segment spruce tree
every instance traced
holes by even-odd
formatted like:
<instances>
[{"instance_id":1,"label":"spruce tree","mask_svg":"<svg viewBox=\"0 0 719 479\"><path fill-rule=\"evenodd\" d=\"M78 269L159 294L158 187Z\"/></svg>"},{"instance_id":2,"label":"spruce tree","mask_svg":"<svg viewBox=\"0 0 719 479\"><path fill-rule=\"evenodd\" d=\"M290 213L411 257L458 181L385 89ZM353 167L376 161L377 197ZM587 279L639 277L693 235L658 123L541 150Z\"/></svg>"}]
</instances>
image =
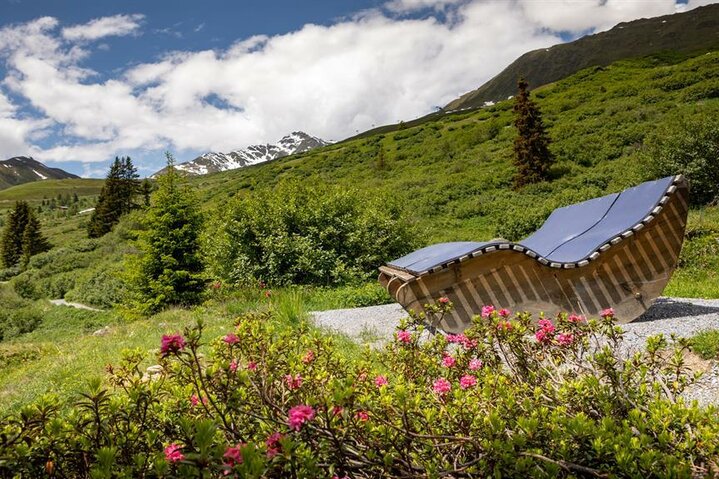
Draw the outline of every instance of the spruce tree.
<instances>
[{"instance_id":1,"label":"spruce tree","mask_svg":"<svg viewBox=\"0 0 719 479\"><path fill-rule=\"evenodd\" d=\"M203 220L197 200L175 169L172 155L167 153L167 168L157 181L158 188L153 197L153 203L147 210L145 229L140 235L139 244L142 255L130 262L128 276L133 295L132 302L134 309L144 314L151 314L171 305L191 305L200 301L204 285L203 273L204 267L200 253L200 234Z\"/></svg>"},{"instance_id":2,"label":"spruce tree","mask_svg":"<svg viewBox=\"0 0 719 479\"><path fill-rule=\"evenodd\" d=\"M539 108L529 97L528 83L521 78L518 82L518 92L513 110L515 114L515 120L514 124L518 131L518 135L514 142L514 164L517 169L514 179L514 187L518 188L527 184L540 182L549 178L549 171L554 159L548 147L551 140L546 133Z\"/></svg>"},{"instance_id":3,"label":"spruce tree","mask_svg":"<svg viewBox=\"0 0 719 479\"><path fill-rule=\"evenodd\" d=\"M18 265L22 260L25 265L30 257L35 254L46 251L51 247L40 231L40 224L33 211L25 201L18 201L13 210L8 217L2 237L2 260L4 267L8 268Z\"/></svg>"},{"instance_id":4,"label":"spruce tree","mask_svg":"<svg viewBox=\"0 0 719 479\"><path fill-rule=\"evenodd\" d=\"M152 190L152 185L149 179L145 178L142 182L141 187L141 193L143 197L145 207L150 207L150 198Z\"/></svg>"},{"instance_id":5,"label":"spruce tree","mask_svg":"<svg viewBox=\"0 0 719 479\"><path fill-rule=\"evenodd\" d=\"M33 255L44 252L49 250L51 246L43 235L40 229L40 225L39 221L35 215L31 213L28 218L22 237L22 257L23 265L26 266Z\"/></svg>"},{"instance_id":6,"label":"spruce tree","mask_svg":"<svg viewBox=\"0 0 719 479\"><path fill-rule=\"evenodd\" d=\"M100 237L109 232L119 221L120 217L138 206L133 201L139 190L139 183L137 171L129 157L116 157L110 168L96 205L87 227L89 237L93 238Z\"/></svg>"}]
</instances>

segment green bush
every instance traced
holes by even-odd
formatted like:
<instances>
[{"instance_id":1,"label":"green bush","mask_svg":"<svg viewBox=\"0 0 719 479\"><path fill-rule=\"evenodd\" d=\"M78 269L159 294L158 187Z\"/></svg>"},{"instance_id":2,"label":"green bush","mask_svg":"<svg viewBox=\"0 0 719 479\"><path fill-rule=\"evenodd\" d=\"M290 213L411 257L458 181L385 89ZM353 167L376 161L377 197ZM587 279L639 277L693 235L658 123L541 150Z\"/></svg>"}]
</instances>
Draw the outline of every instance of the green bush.
<instances>
[{"instance_id":1,"label":"green bush","mask_svg":"<svg viewBox=\"0 0 719 479\"><path fill-rule=\"evenodd\" d=\"M652 134L647 140L647 147L644 160L647 176L653 178L679 174L684 174L689 179L691 191L690 202L695 205L705 205L719 198L719 129L719 123L703 119L692 119L685 121L681 121L660 129Z\"/></svg>"},{"instance_id":2,"label":"green bush","mask_svg":"<svg viewBox=\"0 0 719 479\"><path fill-rule=\"evenodd\" d=\"M375 276L377 267L412 250L417 243L416 238L398 203L385 197L371 197L359 191L322 184L310 186L295 182L282 184L271 190L256 191L253 195L237 199L217 212L205 236L205 251L211 274L227 283L238 284L253 284L260 280L276 285L299 284L330 285L365 279Z\"/></svg>"},{"instance_id":3,"label":"green bush","mask_svg":"<svg viewBox=\"0 0 719 479\"><path fill-rule=\"evenodd\" d=\"M445 299L427 307L426 316L403 321L393 340L382 352L367 351L363 358L349 359L340 352L341 344L303 324L289 329L266 313L243 314L228 335L204 343L202 324L162 338L157 366L143 372L144 355L129 351L121 364L108 368L112 391L95 381L79 395L71 411L61 412L54 397L45 398L0 421L0 477L40 477L48 474L68 478L159 477L288 477L305 478L328 477L695 477L716 475L719 450L719 420L714 409L702 409L677 398L692 381L682 360L689 343L682 340L666 355L668 342L662 335L648 339L646 350L627 357L620 353L622 334L609 310L599 321L564 315L536 322L527 314L514 315L487 307L463 335L436 335L424 341L423 321L434 322L452 308Z\"/></svg>"},{"instance_id":4,"label":"green bush","mask_svg":"<svg viewBox=\"0 0 719 479\"><path fill-rule=\"evenodd\" d=\"M0 341L7 340L33 331L42 323L42 311L36 306L31 305L12 310L4 309L0 312Z\"/></svg>"},{"instance_id":5,"label":"green bush","mask_svg":"<svg viewBox=\"0 0 719 479\"><path fill-rule=\"evenodd\" d=\"M126 286L122 278L122 267L119 263L102 263L97 267L83 271L75 280L74 286L63 296L68 300L90 305L106 309L122 303Z\"/></svg>"}]
</instances>

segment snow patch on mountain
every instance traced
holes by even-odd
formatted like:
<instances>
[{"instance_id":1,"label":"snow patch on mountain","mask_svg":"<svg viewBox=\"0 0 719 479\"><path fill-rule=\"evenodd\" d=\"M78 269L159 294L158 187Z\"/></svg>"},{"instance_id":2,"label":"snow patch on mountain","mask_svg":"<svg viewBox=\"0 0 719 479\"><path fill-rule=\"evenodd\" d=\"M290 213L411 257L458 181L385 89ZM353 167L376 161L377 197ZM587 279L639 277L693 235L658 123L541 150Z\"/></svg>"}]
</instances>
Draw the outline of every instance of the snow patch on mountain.
<instances>
[{"instance_id":1,"label":"snow patch on mountain","mask_svg":"<svg viewBox=\"0 0 719 479\"><path fill-rule=\"evenodd\" d=\"M285 136L275 144L253 145L246 148L225 153L208 152L198 157L193 160L175 165L176 169L183 171L190 175L201 175L240 168L311 150L318 147L330 144L319 138L298 131ZM162 170L152 175L154 177L163 171Z\"/></svg>"}]
</instances>

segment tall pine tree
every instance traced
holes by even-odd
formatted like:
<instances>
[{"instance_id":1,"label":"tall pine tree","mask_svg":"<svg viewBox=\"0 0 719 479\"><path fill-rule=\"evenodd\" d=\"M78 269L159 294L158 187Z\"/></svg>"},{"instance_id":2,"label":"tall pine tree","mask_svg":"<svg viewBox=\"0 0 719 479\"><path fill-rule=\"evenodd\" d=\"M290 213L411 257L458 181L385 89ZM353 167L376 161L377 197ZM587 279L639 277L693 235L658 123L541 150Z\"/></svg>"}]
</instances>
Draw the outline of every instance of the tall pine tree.
<instances>
[{"instance_id":1,"label":"tall pine tree","mask_svg":"<svg viewBox=\"0 0 719 479\"><path fill-rule=\"evenodd\" d=\"M127 213L138 206L134 203L135 196L139 193L139 177L130 157L116 157L110 168L93 213L87 227L89 237L93 238L100 237L107 233L118 223L121 216Z\"/></svg>"},{"instance_id":2,"label":"tall pine tree","mask_svg":"<svg viewBox=\"0 0 719 479\"><path fill-rule=\"evenodd\" d=\"M46 251L50 249L50 245L40 231L40 224L34 212L25 201L18 201L13 210L8 217L2 237L2 264L7 268L18 265L22 260L25 265L32 255Z\"/></svg>"},{"instance_id":3,"label":"tall pine tree","mask_svg":"<svg viewBox=\"0 0 719 479\"><path fill-rule=\"evenodd\" d=\"M515 114L515 120L514 124L518 132L514 142L514 164L517 169L514 179L514 187L518 188L527 184L540 182L549 178L549 171L554 159L548 147L551 140L545 130L539 108L529 97L528 83L521 78L518 82L518 92L513 110Z\"/></svg>"},{"instance_id":4,"label":"tall pine tree","mask_svg":"<svg viewBox=\"0 0 719 479\"><path fill-rule=\"evenodd\" d=\"M203 271L204 267L200 253L200 234L203 220L197 200L175 169L172 155L167 153L168 164L166 170L157 180L158 189L153 195L153 203L148 207L145 223L146 229L140 234L139 245L142 254L129 263L128 277L133 296L131 302L135 309L144 314L151 314L171 305L189 305L199 303L204 287Z\"/></svg>"}]
</instances>

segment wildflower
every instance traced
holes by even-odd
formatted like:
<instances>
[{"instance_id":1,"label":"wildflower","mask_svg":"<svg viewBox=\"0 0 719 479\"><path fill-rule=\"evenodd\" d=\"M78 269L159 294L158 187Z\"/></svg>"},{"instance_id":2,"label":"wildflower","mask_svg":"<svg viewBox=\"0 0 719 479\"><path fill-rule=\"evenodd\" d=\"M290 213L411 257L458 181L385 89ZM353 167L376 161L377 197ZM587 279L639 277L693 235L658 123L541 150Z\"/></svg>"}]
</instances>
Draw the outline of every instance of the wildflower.
<instances>
[{"instance_id":1,"label":"wildflower","mask_svg":"<svg viewBox=\"0 0 719 479\"><path fill-rule=\"evenodd\" d=\"M568 321L571 323L577 323L584 322L585 320L585 318L583 316L579 315L577 315L573 313L568 316Z\"/></svg>"},{"instance_id":2,"label":"wildflower","mask_svg":"<svg viewBox=\"0 0 719 479\"><path fill-rule=\"evenodd\" d=\"M444 355L443 359L442 360L442 365L445 367L449 368L453 367L456 363L456 359L453 356L449 355Z\"/></svg>"},{"instance_id":3,"label":"wildflower","mask_svg":"<svg viewBox=\"0 0 719 479\"><path fill-rule=\"evenodd\" d=\"M308 364L312 362L315 358L315 354L312 350L308 350L302 360L303 363Z\"/></svg>"},{"instance_id":4,"label":"wildflower","mask_svg":"<svg viewBox=\"0 0 719 479\"><path fill-rule=\"evenodd\" d=\"M551 320L545 319L541 319L537 322L540 328L545 330L550 333L552 333L555 331L555 327Z\"/></svg>"},{"instance_id":5,"label":"wildflower","mask_svg":"<svg viewBox=\"0 0 719 479\"><path fill-rule=\"evenodd\" d=\"M461 377L460 382L460 387L463 389L467 389L475 386L477 382L477 380L474 376L470 375L465 375Z\"/></svg>"},{"instance_id":6,"label":"wildflower","mask_svg":"<svg viewBox=\"0 0 719 479\"><path fill-rule=\"evenodd\" d=\"M481 368L483 365L482 361L479 359L475 358L471 360L470 359L469 365L470 366L468 366L470 370L474 371Z\"/></svg>"},{"instance_id":7,"label":"wildflower","mask_svg":"<svg viewBox=\"0 0 719 479\"><path fill-rule=\"evenodd\" d=\"M292 408L288 411L288 424L290 428L298 432L304 424L309 421L313 419L315 415L315 411L311 406L305 405L299 405Z\"/></svg>"},{"instance_id":8,"label":"wildflower","mask_svg":"<svg viewBox=\"0 0 719 479\"><path fill-rule=\"evenodd\" d=\"M195 394L192 394L190 398L190 402L193 407L198 405L201 401L203 405L207 405L208 401L206 397L199 397Z\"/></svg>"},{"instance_id":9,"label":"wildflower","mask_svg":"<svg viewBox=\"0 0 719 479\"><path fill-rule=\"evenodd\" d=\"M401 330L396 333L396 337L398 341L406 343L410 343L412 338L411 333L405 330Z\"/></svg>"},{"instance_id":10,"label":"wildflower","mask_svg":"<svg viewBox=\"0 0 719 479\"><path fill-rule=\"evenodd\" d=\"M224 342L230 345L233 345L239 343L240 341L239 337L234 334L235 333L231 333L227 335L223 338Z\"/></svg>"},{"instance_id":11,"label":"wildflower","mask_svg":"<svg viewBox=\"0 0 719 479\"><path fill-rule=\"evenodd\" d=\"M501 317L506 318L510 316L511 314L510 310L505 308L501 308L498 313Z\"/></svg>"},{"instance_id":12,"label":"wildflower","mask_svg":"<svg viewBox=\"0 0 719 479\"><path fill-rule=\"evenodd\" d=\"M237 360L233 358L229 366L229 368L230 372L234 373L237 371L238 365Z\"/></svg>"},{"instance_id":13,"label":"wildflower","mask_svg":"<svg viewBox=\"0 0 719 479\"><path fill-rule=\"evenodd\" d=\"M612 318L614 317L615 313L614 309L612 308L605 308L600 314L601 317L605 319Z\"/></svg>"},{"instance_id":14,"label":"wildflower","mask_svg":"<svg viewBox=\"0 0 719 479\"><path fill-rule=\"evenodd\" d=\"M482 307L481 312L481 316L486 319L490 317L495 311L495 309L493 305L486 305Z\"/></svg>"},{"instance_id":15,"label":"wildflower","mask_svg":"<svg viewBox=\"0 0 719 479\"><path fill-rule=\"evenodd\" d=\"M170 354L177 353L183 350L186 346L186 342L183 337L179 334L174 334L172 335L163 335L161 342L161 351L162 357L166 357Z\"/></svg>"},{"instance_id":16,"label":"wildflower","mask_svg":"<svg viewBox=\"0 0 719 479\"><path fill-rule=\"evenodd\" d=\"M440 297L438 301L439 303L443 305L447 305L450 301L448 297Z\"/></svg>"},{"instance_id":17,"label":"wildflower","mask_svg":"<svg viewBox=\"0 0 719 479\"><path fill-rule=\"evenodd\" d=\"M355 414L355 418L360 421L365 422L369 420L369 414L365 411L359 411Z\"/></svg>"},{"instance_id":18,"label":"wildflower","mask_svg":"<svg viewBox=\"0 0 719 479\"><path fill-rule=\"evenodd\" d=\"M438 395L442 396L451 391L451 383L447 379L443 378L439 378L434 382L433 387L433 392Z\"/></svg>"},{"instance_id":19,"label":"wildflower","mask_svg":"<svg viewBox=\"0 0 719 479\"><path fill-rule=\"evenodd\" d=\"M573 334L569 333L561 333L557 335L556 340L557 338L557 343L563 346L567 346L572 344L574 340L574 338Z\"/></svg>"},{"instance_id":20,"label":"wildflower","mask_svg":"<svg viewBox=\"0 0 719 479\"><path fill-rule=\"evenodd\" d=\"M539 343L545 343L552 339L551 333L550 335L547 330L543 329L540 329L535 332L535 337Z\"/></svg>"},{"instance_id":21,"label":"wildflower","mask_svg":"<svg viewBox=\"0 0 719 479\"><path fill-rule=\"evenodd\" d=\"M257 363L253 361L249 361L247 365L247 370L254 371L258 368Z\"/></svg>"},{"instance_id":22,"label":"wildflower","mask_svg":"<svg viewBox=\"0 0 719 479\"><path fill-rule=\"evenodd\" d=\"M272 458L281 452L282 447L280 443L281 439L285 436L278 432L275 432L268 437L265 442L267 449L267 458Z\"/></svg>"},{"instance_id":23,"label":"wildflower","mask_svg":"<svg viewBox=\"0 0 719 479\"><path fill-rule=\"evenodd\" d=\"M181 461L185 459L185 456L182 454L180 445L174 443L170 444L164 449L165 459L169 462L173 463Z\"/></svg>"},{"instance_id":24,"label":"wildflower","mask_svg":"<svg viewBox=\"0 0 719 479\"><path fill-rule=\"evenodd\" d=\"M216 281L212 283L211 286L212 289L217 290L221 288L222 284L220 281Z\"/></svg>"},{"instance_id":25,"label":"wildflower","mask_svg":"<svg viewBox=\"0 0 719 479\"><path fill-rule=\"evenodd\" d=\"M447 334L446 337L446 341L449 343L462 343L466 337L464 334Z\"/></svg>"},{"instance_id":26,"label":"wildflower","mask_svg":"<svg viewBox=\"0 0 719 479\"><path fill-rule=\"evenodd\" d=\"M266 298L270 298L272 295L272 291L268 289L264 291L264 295Z\"/></svg>"},{"instance_id":27,"label":"wildflower","mask_svg":"<svg viewBox=\"0 0 719 479\"><path fill-rule=\"evenodd\" d=\"M223 456L225 460L224 464L230 468L232 468L236 465L239 465L243 463L243 459L241 449L245 444L237 444L236 446L227 448ZM225 475L229 474L229 471L225 471Z\"/></svg>"},{"instance_id":28,"label":"wildflower","mask_svg":"<svg viewBox=\"0 0 719 479\"><path fill-rule=\"evenodd\" d=\"M294 390L300 388L302 385L303 381L302 376L298 374L294 376L290 374L289 374L285 376L285 381L287 385L287 386L290 390Z\"/></svg>"},{"instance_id":29,"label":"wildflower","mask_svg":"<svg viewBox=\"0 0 719 479\"><path fill-rule=\"evenodd\" d=\"M380 387L388 385L388 381L385 376L379 375L375 378L375 384L379 389Z\"/></svg>"},{"instance_id":30,"label":"wildflower","mask_svg":"<svg viewBox=\"0 0 719 479\"><path fill-rule=\"evenodd\" d=\"M332 413L334 417L338 416L342 414L344 410L344 408L340 406L334 406L332 410Z\"/></svg>"}]
</instances>

